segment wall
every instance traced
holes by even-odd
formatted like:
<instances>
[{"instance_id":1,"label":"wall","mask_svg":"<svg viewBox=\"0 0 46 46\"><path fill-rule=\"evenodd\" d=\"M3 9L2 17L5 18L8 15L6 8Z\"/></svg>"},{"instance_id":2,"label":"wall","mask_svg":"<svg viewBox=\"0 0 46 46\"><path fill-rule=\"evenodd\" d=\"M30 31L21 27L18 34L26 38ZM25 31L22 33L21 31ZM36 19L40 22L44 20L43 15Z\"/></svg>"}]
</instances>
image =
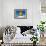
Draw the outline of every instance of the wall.
<instances>
[{"instance_id":1,"label":"wall","mask_svg":"<svg viewBox=\"0 0 46 46\"><path fill-rule=\"evenodd\" d=\"M2 0L0 0L0 27L2 23L1 24L1 20L2 10L1 11L2 7L1 3L2 5Z\"/></svg>"},{"instance_id":2,"label":"wall","mask_svg":"<svg viewBox=\"0 0 46 46\"><path fill-rule=\"evenodd\" d=\"M37 25L37 23L38 25L41 19L41 11L40 13L41 8L41 4L40 0L33 0L32 5L33 3L32 7L33 11L32 9L33 21L33 23L34 29Z\"/></svg>"},{"instance_id":3,"label":"wall","mask_svg":"<svg viewBox=\"0 0 46 46\"><path fill-rule=\"evenodd\" d=\"M2 14L3 18L2 23L3 26L8 25L29 25L27 26L32 25L35 27L38 23L40 19L40 1L38 0L3 0L3 16ZM21 8L26 8L27 10L27 19L14 19L14 9L16 9L16 8L20 9L19 8L23 9Z\"/></svg>"}]
</instances>

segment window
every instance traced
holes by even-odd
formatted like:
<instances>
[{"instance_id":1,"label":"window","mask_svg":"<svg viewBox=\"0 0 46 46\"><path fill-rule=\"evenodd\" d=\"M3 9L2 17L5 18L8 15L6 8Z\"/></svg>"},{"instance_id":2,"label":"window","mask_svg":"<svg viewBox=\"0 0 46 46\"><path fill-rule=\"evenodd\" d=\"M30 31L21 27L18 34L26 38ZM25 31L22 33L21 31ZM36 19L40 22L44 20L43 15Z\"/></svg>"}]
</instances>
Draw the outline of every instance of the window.
<instances>
[{"instance_id":1,"label":"window","mask_svg":"<svg viewBox=\"0 0 46 46\"><path fill-rule=\"evenodd\" d=\"M42 0L41 3L41 11L42 13L46 13L46 0Z\"/></svg>"}]
</instances>

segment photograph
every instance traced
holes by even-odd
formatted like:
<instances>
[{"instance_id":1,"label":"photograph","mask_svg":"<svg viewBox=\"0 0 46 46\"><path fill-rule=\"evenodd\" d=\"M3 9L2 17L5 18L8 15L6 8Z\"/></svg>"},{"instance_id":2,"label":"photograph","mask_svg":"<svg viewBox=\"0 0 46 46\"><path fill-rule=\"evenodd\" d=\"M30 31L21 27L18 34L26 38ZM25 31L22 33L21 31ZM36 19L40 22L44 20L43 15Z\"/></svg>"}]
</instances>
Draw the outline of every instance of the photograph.
<instances>
[{"instance_id":1,"label":"photograph","mask_svg":"<svg viewBox=\"0 0 46 46\"><path fill-rule=\"evenodd\" d=\"M14 9L14 18L17 19L26 19L27 17L27 9Z\"/></svg>"}]
</instances>

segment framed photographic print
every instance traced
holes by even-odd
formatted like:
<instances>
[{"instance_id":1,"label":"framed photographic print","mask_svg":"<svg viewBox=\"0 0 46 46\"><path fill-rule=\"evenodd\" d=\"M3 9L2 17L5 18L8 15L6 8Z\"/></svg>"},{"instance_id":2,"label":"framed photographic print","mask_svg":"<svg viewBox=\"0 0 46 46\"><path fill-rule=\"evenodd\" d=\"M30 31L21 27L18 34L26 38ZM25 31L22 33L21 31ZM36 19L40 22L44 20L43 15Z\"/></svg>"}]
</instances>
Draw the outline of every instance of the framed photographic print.
<instances>
[{"instance_id":1,"label":"framed photographic print","mask_svg":"<svg viewBox=\"0 0 46 46\"><path fill-rule=\"evenodd\" d=\"M27 9L14 9L14 18L17 19L26 19L27 17Z\"/></svg>"}]
</instances>

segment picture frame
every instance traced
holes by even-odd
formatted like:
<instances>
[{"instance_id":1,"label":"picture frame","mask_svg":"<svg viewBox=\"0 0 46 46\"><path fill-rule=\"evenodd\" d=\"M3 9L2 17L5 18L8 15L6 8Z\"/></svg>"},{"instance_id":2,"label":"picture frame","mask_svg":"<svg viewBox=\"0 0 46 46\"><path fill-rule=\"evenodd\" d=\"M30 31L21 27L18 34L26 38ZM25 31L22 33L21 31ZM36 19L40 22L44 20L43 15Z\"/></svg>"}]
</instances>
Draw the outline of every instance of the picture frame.
<instances>
[{"instance_id":1,"label":"picture frame","mask_svg":"<svg viewBox=\"0 0 46 46\"><path fill-rule=\"evenodd\" d=\"M17 19L27 19L27 9L14 9L14 18Z\"/></svg>"}]
</instances>

